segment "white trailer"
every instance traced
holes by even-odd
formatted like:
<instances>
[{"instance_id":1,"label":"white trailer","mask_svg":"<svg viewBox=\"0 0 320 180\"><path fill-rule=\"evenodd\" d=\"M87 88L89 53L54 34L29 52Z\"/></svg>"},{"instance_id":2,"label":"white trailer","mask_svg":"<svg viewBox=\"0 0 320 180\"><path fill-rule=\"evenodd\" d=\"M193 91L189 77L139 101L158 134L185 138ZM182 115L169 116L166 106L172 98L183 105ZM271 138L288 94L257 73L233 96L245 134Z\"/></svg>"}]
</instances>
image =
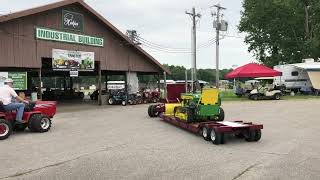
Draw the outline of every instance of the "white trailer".
<instances>
[{"instance_id":1,"label":"white trailer","mask_svg":"<svg viewBox=\"0 0 320 180\"><path fill-rule=\"evenodd\" d=\"M309 60L305 60L304 63L290 64L280 65L274 66L274 69L278 71L282 72L282 76L276 77L274 82L278 85L285 85L286 89L294 91L299 91L305 89L315 89L320 90L320 62L316 62Z\"/></svg>"}]
</instances>

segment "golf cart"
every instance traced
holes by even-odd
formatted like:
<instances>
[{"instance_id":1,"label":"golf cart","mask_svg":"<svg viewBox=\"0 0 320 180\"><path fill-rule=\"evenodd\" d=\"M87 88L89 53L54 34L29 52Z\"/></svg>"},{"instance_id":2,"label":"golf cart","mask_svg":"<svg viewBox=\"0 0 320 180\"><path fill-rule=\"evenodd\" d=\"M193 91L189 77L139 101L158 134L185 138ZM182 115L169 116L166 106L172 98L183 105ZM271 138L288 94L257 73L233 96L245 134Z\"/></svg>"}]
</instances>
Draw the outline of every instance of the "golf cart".
<instances>
[{"instance_id":1,"label":"golf cart","mask_svg":"<svg viewBox=\"0 0 320 180\"><path fill-rule=\"evenodd\" d=\"M249 99L256 100L265 100L269 99L280 100L282 95L282 91L276 88L277 87L273 82L274 78L272 77L265 77L263 78L256 78L256 80L260 80L257 87L251 91L249 95Z\"/></svg>"},{"instance_id":2,"label":"golf cart","mask_svg":"<svg viewBox=\"0 0 320 180\"><path fill-rule=\"evenodd\" d=\"M16 111L5 111L1 102L0 107L0 140L2 140L6 139L11 135L12 131L24 131L28 126L28 129L32 132L37 132L41 133L49 131L51 127L51 119L55 115L56 111L56 102L54 101L39 101L35 102L30 102L30 104L26 105L23 117L23 124L19 124L15 122L16 115Z\"/></svg>"}]
</instances>

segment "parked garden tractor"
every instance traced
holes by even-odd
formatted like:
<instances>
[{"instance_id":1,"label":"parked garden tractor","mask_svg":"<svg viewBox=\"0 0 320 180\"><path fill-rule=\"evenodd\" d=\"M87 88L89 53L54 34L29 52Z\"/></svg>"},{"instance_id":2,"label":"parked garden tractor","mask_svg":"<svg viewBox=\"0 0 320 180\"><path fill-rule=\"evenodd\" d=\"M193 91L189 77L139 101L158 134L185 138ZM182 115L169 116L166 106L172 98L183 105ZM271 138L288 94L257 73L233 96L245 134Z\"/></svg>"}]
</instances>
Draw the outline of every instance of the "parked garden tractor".
<instances>
[{"instance_id":1,"label":"parked garden tractor","mask_svg":"<svg viewBox=\"0 0 320 180\"><path fill-rule=\"evenodd\" d=\"M168 103L164 104L164 108L162 105L150 105L148 112L151 117L155 116L162 112L167 116L173 116L190 123L192 122L213 121L224 121L224 112L221 107L221 100L219 94L219 90L217 89L207 88L209 89L203 89L201 93L195 93L181 94L181 103Z\"/></svg>"},{"instance_id":2,"label":"parked garden tractor","mask_svg":"<svg viewBox=\"0 0 320 180\"><path fill-rule=\"evenodd\" d=\"M5 111L2 106L1 104L0 107L0 140L2 140L6 139L11 135L12 131L23 131L28 127L29 130L33 132L39 132L41 133L49 131L51 127L51 119L55 115L56 111L56 102L52 101L40 101L26 105L23 117L23 124L19 124L15 122L16 115L16 111Z\"/></svg>"}]
</instances>

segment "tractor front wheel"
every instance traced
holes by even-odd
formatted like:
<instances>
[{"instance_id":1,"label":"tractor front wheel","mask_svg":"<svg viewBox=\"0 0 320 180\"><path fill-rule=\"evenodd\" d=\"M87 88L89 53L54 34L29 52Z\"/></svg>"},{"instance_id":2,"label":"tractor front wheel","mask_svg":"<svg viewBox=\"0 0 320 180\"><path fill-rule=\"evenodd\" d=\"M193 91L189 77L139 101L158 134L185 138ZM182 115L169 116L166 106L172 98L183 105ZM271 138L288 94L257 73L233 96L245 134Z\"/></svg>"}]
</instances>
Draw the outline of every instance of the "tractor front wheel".
<instances>
[{"instance_id":1,"label":"tractor front wheel","mask_svg":"<svg viewBox=\"0 0 320 180\"><path fill-rule=\"evenodd\" d=\"M6 139L10 136L12 132L12 128L11 123L10 123L7 121L3 119L0 119L0 140L2 140Z\"/></svg>"},{"instance_id":2,"label":"tractor front wheel","mask_svg":"<svg viewBox=\"0 0 320 180\"><path fill-rule=\"evenodd\" d=\"M43 115L39 114L36 114L32 116L29 121L28 127L31 131L35 132L39 132L41 133L49 131L51 127L51 122L50 118L47 117Z\"/></svg>"},{"instance_id":3,"label":"tractor front wheel","mask_svg":"<svg viewBox=\"0 0 320 180\"><path fill-rule=\"evenodd\" d=\"M245 136L245 140L249 142L255 141L256 136L256 132L253 130L248 130Z\"/></svg>"}]
</instances>

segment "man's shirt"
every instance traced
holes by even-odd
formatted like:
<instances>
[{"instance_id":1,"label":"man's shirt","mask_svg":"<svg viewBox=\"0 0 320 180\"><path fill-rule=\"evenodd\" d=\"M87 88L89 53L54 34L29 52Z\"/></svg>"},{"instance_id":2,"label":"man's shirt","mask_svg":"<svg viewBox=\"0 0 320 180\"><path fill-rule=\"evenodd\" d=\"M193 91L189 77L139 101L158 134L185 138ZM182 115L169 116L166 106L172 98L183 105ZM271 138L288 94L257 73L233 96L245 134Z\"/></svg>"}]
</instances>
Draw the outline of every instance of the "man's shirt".
<instances>
[{"instance_id":1,"label":"man's shirt","mask_svg":"<svg viewBox=\"0 0 320 180\"><path fill-rule=\"evenodd\" d=\"M12 101L12 97L15 98L18 96L14 89L7 85L3 85L5 86L0 87L0 101L2 101L3 105L7 105L11 103Z\"/></svg>"}]
</instances>

